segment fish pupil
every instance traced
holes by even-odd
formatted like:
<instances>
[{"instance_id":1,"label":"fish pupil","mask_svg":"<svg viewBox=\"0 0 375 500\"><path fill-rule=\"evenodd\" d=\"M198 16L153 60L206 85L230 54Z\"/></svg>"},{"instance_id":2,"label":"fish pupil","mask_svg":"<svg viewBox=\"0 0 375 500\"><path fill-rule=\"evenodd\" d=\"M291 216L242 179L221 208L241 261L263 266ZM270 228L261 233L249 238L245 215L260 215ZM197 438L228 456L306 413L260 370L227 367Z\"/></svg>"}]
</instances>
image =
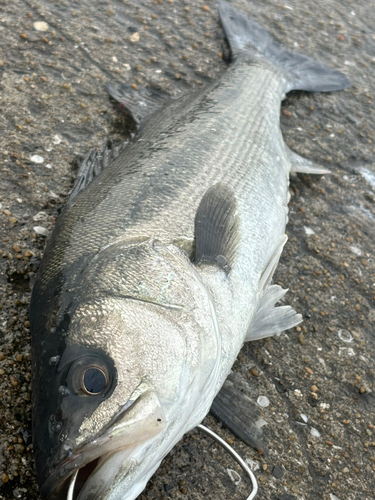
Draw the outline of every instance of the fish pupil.
<instances>
[{"instance_id":1,"label":"fish pupil","mask_svg":"<svg viewBox=\"0 0 375 500\"><path fill-rule=\"evenodd\" d=\"M83 379L83 383L85 392L92 394L100 394L106 388L107 384L107 378L103 372L103 371L97 368L89 368L84 374Z\"/></svg>"}]
</instances>

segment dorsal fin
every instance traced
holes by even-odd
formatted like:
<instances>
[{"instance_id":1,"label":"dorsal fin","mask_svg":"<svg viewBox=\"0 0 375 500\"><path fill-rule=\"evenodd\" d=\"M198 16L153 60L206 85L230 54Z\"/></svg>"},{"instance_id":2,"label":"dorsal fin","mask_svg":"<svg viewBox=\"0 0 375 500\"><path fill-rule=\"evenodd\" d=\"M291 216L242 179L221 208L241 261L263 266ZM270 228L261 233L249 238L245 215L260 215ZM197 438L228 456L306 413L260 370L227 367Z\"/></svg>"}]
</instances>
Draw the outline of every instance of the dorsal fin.
<instances>
[{"instance_id":1,"label":"dorsal fin","mask_svg":"<svg viewBox=\"0 0 375 500\"><path fill-rule=\"evenodd\" d=\"M128 143L127 141L119 142L115 143L109 140L101 153L95 149L91 150L85 157L80 166L72 189L68 199L67 204L71 203L80 192L83 191L102 170L107 167L111 160L116 158Z\"/></svg>"},{"instance_id":2,"label":"dorsal fin","mask_svg":"<svg viewBox=\"0 0 375 500\"><path fill-rule=\"evenodd\" d=\"M137 126L138 128L146 118L150 116L153 112L162 107L171 99L168 94L152 87L142 87L136 90L129 84L123 83L116 87L111 84L106 84L106 89L110 97L116 101L124 112L132 118Z\"/></svg>"},{"instance_id":3,"label":"dorsal fin","mask_svg":"<svg viewBox=\"0 0 375 500\"><path fill-rule=\"evenodd\" d=\"M195 221L195 251L194 262L200 263L205 262L217 263L228 273L233 263L239 239L239 218L237 212L237 201L233 190L225 184L217 183L208 190L203 197L197 210Z\"/></svg>"}]
</instances>

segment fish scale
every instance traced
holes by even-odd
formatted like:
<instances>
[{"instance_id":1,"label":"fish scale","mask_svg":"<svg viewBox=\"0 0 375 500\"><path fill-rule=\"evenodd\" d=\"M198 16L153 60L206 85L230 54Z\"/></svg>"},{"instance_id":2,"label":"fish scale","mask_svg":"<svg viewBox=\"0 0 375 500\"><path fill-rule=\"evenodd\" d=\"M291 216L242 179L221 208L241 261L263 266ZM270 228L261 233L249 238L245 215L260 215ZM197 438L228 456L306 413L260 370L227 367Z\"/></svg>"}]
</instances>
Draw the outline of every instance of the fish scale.
<instances>
[{"instance_id":1,"label":"fish scale","mask_svg":"<svg viewBox=\"0 0 375 500\"><path fill-rule=\"evenodd\" d=\"M183 238L192 242L194 238L194 216L201 197L210 186L219 181L229 182L236 191L238 202L246 213L254 213L256 207L253 202L252 189L257 194L259 182L254 172L265 163L265 151L272 156L274 134L270 132L268 107L273 108L273 115L279 115L276 105L260 108L259 102L279 100L282 90L274 74L260 70L243 81L244 66L241 62L239 68L234 67L229 70L231 74L224 76L220 85L208 94L213 103L210 110L204 114L199 112L192 131L188 122L185 132L176 134L174 138L177 145L171 144L150 156L148 163L143 163L141 173L127 174L127 158L134 158L137 148L143 156L145 148L143 143L149 140L155 143L161 132L156 130L152 118L131 149L126 149L107 169L100 178L83 192L80 199L57 222L63 229L59 235L60 241L53 242L55 248L65 247L65 255L52 256L53 264L47 261L45 267L56 271L84 255L91 255L110 242L111 237L117 237L123 230L131 237L156 234L164 243ZM112 193L107 199L101 200L103 184L120 176L124 178L112 188ZM222 103L222 95L228 88L235 90L236 98L233 103ZM275 173L269 168L260 173L271 177L281 173L279 165L275 165ZM169 214L173 214L167 234L163 235L165 220ZM239 100L246 103L245 111L236 112ZM271 80L278 85L277 91L270 90ZM204 150L208 143L210 152L209 158ZM166 175L165 171L171 165L175 168ZM272 128L276 129L277 121L273 119ZM200 179L199 187L195 184L198 175ZM145 172L151 175L145 182ZM213 128L217 131L213 133L206 130ZM242 93L242 87L250 90ZM218 116L224 116L224 124ZM186 107L192 107L190 100ZM278 151L283 147L280 141ZM184 166L189 163L189 170Z\"/></svg>"}]
</instances>

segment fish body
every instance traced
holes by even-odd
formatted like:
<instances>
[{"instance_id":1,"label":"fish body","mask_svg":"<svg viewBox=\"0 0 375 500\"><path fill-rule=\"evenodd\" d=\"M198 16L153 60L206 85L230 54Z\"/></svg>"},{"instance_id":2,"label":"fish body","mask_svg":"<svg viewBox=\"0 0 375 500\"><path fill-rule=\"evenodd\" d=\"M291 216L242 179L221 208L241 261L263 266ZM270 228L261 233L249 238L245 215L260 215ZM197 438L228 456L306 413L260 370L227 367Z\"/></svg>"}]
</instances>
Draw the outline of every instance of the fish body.
<instances>
[{"instance_id":1,"label":"fish body","mask_svg":"<svg viewBox=\"0 0 375 500\"><path fill-rule=\"evenodd\" d=\"M134 139L83 189L76 189L62 212L46 248L33 291L30 316L33 336L33 401L35 457L42 497L49 500L66 498L69 477L80 468L74 499L134 500L166 454L183 435L202 421L226 378L244 341L272 335L297 324L302 318L289 307L274 307L285 291L270 282L286 239L289 174L292 169L314 171L314 166L287 150L279 126L280 101L289 89L330 90L334 88L310 88L317 79L310 67L310 76L276 65L264 56L246 32L256 24L224 2L218 6L234 60L222 77L202 92L163 105L144 118ZM336 89L348 85L343 75L315 63L337 82ZM82 178L92 176L92 167L82 171ZM264 29L259 39L265 41ZM281 50L276 43L274 52Z\"/></svg>"}]
</instances>

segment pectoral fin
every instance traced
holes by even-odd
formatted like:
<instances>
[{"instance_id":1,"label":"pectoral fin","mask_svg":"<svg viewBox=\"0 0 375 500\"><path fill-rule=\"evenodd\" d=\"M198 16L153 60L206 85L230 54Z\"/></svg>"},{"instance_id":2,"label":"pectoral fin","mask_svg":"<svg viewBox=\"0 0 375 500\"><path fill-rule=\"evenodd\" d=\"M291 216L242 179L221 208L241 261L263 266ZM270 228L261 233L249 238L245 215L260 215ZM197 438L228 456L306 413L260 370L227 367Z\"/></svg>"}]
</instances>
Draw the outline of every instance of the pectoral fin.
<instances>
[{"instance_id":1,"label":"pectoral fin","mask_svg":"<svg viewBox=\"0 0 375 500\"><path fill-rule=\"evenodd\" d=\"M233 190L225 184L219 183L209 189L203 197L198 208L195 219L195 250L194 263L200 263L205 262L219 264L225 271L229 272L234 260L239 240L239 218L237 212L237 201Z\"/></svg>"}]
</instances>

